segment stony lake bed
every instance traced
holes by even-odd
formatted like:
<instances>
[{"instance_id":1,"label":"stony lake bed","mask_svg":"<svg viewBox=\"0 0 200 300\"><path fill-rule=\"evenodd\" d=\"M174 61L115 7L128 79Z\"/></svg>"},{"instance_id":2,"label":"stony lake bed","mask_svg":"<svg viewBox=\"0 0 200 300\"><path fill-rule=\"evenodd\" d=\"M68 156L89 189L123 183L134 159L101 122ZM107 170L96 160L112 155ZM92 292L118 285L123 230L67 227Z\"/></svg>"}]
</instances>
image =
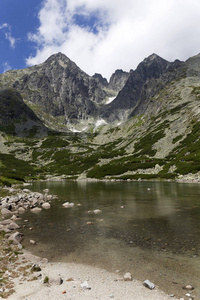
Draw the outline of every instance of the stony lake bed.
<instances>
[{"instance_id":1,"label":"stony lake bed","mask_svg":"<svg viewBox=\"0 0 200 300\"><path fill-rule=\"evenodd\" d=\"M2 197L1 204L5 204L3 208L13 212L1 222L10 237L12 230L18 231L23 234L23 240L18 240L9 253L13 264L19 263L22 268L18 275L22 279L37 279L38 274L31 271L34 262L24 257L24 270L18 259L24 255L20 254L24 247L34 255L48 260L39 262L45 264L44 269L49 270L52 263L52 268L71 264L78 269L81 266L94 268L100 272L108 272L114 275L111 281L119 284L112 288L117 291L117 287L123 289L121 285L124 280L124 274L130 272L132 276L132 284L138 280L140 286L144 289L143 282L147 279L154 283L157 289L164 291L161 297L179 299L200 299L199 279L200 275L200 261L199 257L200 245L200 230L198 224L200 209L200 202L199 198L200 186L196 183L141 182L37 182L17 192L17 196ZM71 273L66 275L65 281L74 276L73 281L79 278L79 282L75 284L79 293L83 292L81 285L85 281L92 284L90 275L76 276ZM156 299L155 290L150 290L146 288L140 292L144 298L137 299ZM119 294L110 291L105 295L100 294L99 299L108 299L112 296L118 299ZM20 205L23 209L14 206L20 203L19 196L26 195L26 201ZM14 285L9 285L2 291L5 295L14 289ZM9 278L16 276L13 272L5 274ZM92 285L91 290L87 289L88 297L92 297ZM79 294L79 299L91 299L85 298L86 294ZM126 289L132 289L131 284L126 282ZM106 274L105 278L101 277L99 284L106 281ZM64 286L60 285L59 292L65 291ZM12 224L17 224L20 228L8 229L16 226ZM147 289L150 294L144 296ZM93 288L98 290L98 286L94 286L93 281ZM6 219L13 219L9 223ZM10 206L5 207L7 202ZM15 209L20 211L14 213ZM188 290L186 286L192 287Z\"/></svg>"}]
</instances>

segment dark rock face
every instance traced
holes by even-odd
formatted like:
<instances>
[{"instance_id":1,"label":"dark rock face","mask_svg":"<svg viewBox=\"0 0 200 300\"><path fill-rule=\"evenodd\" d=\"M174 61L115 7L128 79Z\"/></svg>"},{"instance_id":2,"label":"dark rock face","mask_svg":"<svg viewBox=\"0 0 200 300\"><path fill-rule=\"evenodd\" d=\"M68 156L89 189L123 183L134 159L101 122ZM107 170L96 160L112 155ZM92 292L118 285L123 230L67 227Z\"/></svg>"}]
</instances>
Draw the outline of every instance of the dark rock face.
<instances>
[{"instance_id":1,"label":"dark rock face","mask_svg":"<svg viewBox=\"0 0 200 300\"><path fill-rule=\"evenodd\" d=\"M129 114L133 115L132 110L137 107L141 103L146 100L155 95L159 88L157 84L157 80L159 79L166 73L172 72L173 69L178 66L178 63L171 63L163 59L155 54L153 54L141 62L138 66L136 70L131 72L124 86L114 101L106 106L108 107L102 109L102 116L111 122L117 120L126 119Z\"/></svg>"},{"instance_id":2,"label":"dark rock face","mask_svg":"<svg viewBox=\"0 0 200 300\"><path fill-rule=\"evenodd\" d=\"M22 97L19 92L18 92L13 89L8 89L6 90L1 90L0 93L0 122L1 124L5 123L5 124L11 120L16 121L22 119L31 119L31 120L40 122L39 118L35 115L33 111L24 103Z\"/></svg>"},{"instance_id":3,"label":"dark rock face","mask_svg":"<svg viewBox=\"0 0 200 300\"><path fill-rule=\"evenodd\" d=\"M27 72L23 77L16 81L13 85L14 88L21 92L26 93L26 100L30 101L42 107L42 112L49 113L54 116L64 116L66 120L75 121L81 119L87 119L89 116L97 114L96 103L100 103L106 96L106 92L102 89L102 85L100 81L88 75L78 68L74 62L73 62L62 53L54 54L42 64L31 68L32 72Z\"/></svg>"},{"instance_id":4,"label":"dark rock face","mask_svg":"<svg viewBox=\"0 0 200 300\"><path fill-rule=\"evenodd\" d=\"M6 88L10 87L19 92L28 103L32 103L31 106L40 118L46 119L45 114L55 117L59 121L61 125L66 125L70 123L76 124L83 120L88 120L91 118L103 118L108 122L121 121L125 120L131 116L144 113L148 102L154 95L168 83L176 78L180 74L181 67L184 63L177 61L171 63L154 54L151 55L142 61L134 71L126 72L117 69L111 77L109 82L100 74L96 74L91 77L84 72L73 62L68 57L61 53L57 53L48 58L45 62L39 65L22 70L9 71L4 74L0 75L0 82L1 86ZM110 103L105 105L107 97L117 97ZM194 73L194 70L189 71Z\"/></svg>"},{"instance_id":5,"label":"dark rock face","mask_svg":"<svg viewBox=\"0 0 200 300\"><path fill-rule=\"evenodd\" d=\"M130 74L130 73L124 71L120 69L119 69L115 71L112 75L109 82L109 88L117 92L119 92L124 86Z\"/></svg>"},{"instance_id":6,"label":"dark rock face","mask_svg":"<svg viewBox=\"0 0 200 300\"><path fill-rule=\"evenodd\" d=\"M102 86L107 87L108 86L108 82L106 78L102 78L104 77L100 74L99 73L95 73L92 77L96 79Z\"/></svg>"},{"instance_id":7,"label":"dark rock face","mask_svg":"<svg viewBox=\"0 0 200 300\"><path fill-rule=\"evenodd\" d=\"M29 130L33 129L33 127L43 131L44 132L47 130L41 121L35 114L23 101L22 97L19 92L13 89L8 89L4 90L0 90L0 126L1 130L11 134L18 135L24 135L29 134ZM20 134L16 128L17 126L20 131L24 130L24 133Z\"/></svg>"}]
</instances>

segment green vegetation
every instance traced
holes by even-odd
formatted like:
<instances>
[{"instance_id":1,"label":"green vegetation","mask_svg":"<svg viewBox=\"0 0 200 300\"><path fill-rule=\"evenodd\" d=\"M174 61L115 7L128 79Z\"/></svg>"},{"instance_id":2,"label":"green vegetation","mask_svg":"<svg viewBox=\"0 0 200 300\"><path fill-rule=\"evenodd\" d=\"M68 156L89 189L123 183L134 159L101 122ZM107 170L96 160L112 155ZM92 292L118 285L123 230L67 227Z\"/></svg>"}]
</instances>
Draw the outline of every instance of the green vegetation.
<instances>
[{"instance_id":1,"label":"green vegetation","mask_svg":"<svg viewBox=\"0 0 200 300\"><path fill-rule=\"evenodd\" d=\"M45 139L42 144L41 147L43 149L52 148L56 148L67 147L69 144L69 142L63 139L59 136L59 133L58 136L54 135L51 135L46 138Z\"/></svg>"},{"instance_id":2,"label":"green vegetation","mask_svg":"<svg viewBox=\"0 0 200 300\"><path fill-rule=\"evenodd\" d=\"M46 284L50 283L49 282L49 277L47 276L45 276L43 283Z\"/></svg>"},{"instance_id":3,"label":"green vegetation","mask_svg":"<svg viewBox=\"0 0 200 300\"><path fill-rule=\"evenodd\" d=\"M139 141L135 143L134 147L135 149L135 153L139 154L140 156L144 155L149 156L155 156L156 152L156 149L152 149L152 146L159 140L165 136L165 129L169 126L169 122L167 121L165 121L160 125L152 132L147 133L146 135L142 137Z\"/></svg>"},{"instance_id":4,"label":"green vegetation","mask_svg":"<svg viewBox=\"0 0 200 300\"><path fill-rule=\"evenodd\" d=\"M12 154L6 154L0 153L0 163L1 161L0 170L0 184L9 186L15 183L19 182L23 182L28 179L33 179L37 173L35 169L28 162L18 159Z\"/></svg>"}]
</instances>

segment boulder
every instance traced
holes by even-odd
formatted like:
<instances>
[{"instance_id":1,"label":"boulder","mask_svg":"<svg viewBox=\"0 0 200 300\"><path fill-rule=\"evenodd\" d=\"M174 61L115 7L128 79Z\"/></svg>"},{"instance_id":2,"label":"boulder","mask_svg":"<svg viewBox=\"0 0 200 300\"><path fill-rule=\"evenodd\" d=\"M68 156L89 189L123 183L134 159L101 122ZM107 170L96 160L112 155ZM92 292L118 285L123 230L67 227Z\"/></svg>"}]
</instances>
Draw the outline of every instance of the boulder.
<instances>
[{"instance_id":1,"label":"boulder","mask_svg":"<svg viewBox=\"0 0 200 300\"><path fill-rule=\"evenodd\" d=\"M19 207L18 209L18 213L22 214L23 212L24 214L25 210L23 207Z\"/></svg>"},{"instance_id":2,"label":"boulder","mask_svg":"<svg viewBox=\"0 0 200 300\"><path fill-rule=\"evenodd\" d=\"M30 212L34 213L38 213L42 211L42 209L38 207L36 207L30 210L32 211Z\"/></svg>"},{"instance_id":3,"label":"boulder","mask_svg":"<svg viewBox=\"0 0 200 300\"><path fill-rule=\"evenodd\" d=\"M6 208L4 208L1 210L1 214L4 215L12 215L12 212Z\"/></svg>"},{"instance_id":4,"label":"boulder","mask_svg":"<svg viewBox=\"0 0 200 300\"><path fill-rule=\"evenodd\" d=\"M24 235L18 232L16 232L12 234L8 239L8 240L13 242L13 244L18 245L22 240L22 236Z\"/></svg>"},{"instance_id":5,"label":"boulder","mask_svg":"<svg viewBox=\"0 0 200 300\"><path fill-rule=\"evenodd\" d=\"M48 209L52 206L47 202L46 202L42 204L42 206L44 209Z\"/></svg>"},{"instance_id":6,"label":"boulder","mask_svg":"<svg viewBox=\"0 0 200 300\"><path fill-rule=\"evenodd\" d=\"M18 229L21 227L19 225L12 221L13 222L9 222L11 223L6 226L8 228L6 229L13 230Z\"/></svg>"},{"instance_id":7,"label":"boulder","mask_svg":"<svg viewBox=\"0 0 200 300\"><path fill-rule=\"evenodd\" d=\"M75 206L74 205L74 203L66 202L64 204L63 202L63 207L68 208Z\"/></svg>"}]
</instances>

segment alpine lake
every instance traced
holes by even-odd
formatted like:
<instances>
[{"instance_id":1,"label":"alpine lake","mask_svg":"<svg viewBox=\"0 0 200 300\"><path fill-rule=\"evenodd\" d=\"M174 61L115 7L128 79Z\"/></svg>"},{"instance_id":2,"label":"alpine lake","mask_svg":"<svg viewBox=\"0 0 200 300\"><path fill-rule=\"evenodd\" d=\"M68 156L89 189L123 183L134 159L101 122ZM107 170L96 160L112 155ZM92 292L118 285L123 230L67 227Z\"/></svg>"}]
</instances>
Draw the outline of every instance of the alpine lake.
<instances>
[{"instance_id":1,"label":"alpine lake","mask_svg":"<svg viewBox=\"0 0 200 300\"><path fill-rule=\"evenodd\" d=\"M34 254L55 262L72 262L91 265L105 269L112 272L116 272L116 279L128 272L136 279L143 281L147 279L154 283L159 288L169 294L178 297L184 297L187 292L182 288L187 285L195 287L190 296L200 300L200 183L158 182L146 181L121 182L101 181L97 182L85 181L52 181L42 182L38 181L26 187L32 191L43 192L44 189L49 189L49 194L58 195L57 199L51 201L51 208L36 214L29 211L22 215L21 230L24 234L23 245ZM61 205L66 202L74 203L73 207L65 208ZM36 241L36 245L29 244L31 239ZM96 214L91 212L98 209L102 212ZM28 220L27 224L23 220Z\"/></svg>"}]
</instances>

